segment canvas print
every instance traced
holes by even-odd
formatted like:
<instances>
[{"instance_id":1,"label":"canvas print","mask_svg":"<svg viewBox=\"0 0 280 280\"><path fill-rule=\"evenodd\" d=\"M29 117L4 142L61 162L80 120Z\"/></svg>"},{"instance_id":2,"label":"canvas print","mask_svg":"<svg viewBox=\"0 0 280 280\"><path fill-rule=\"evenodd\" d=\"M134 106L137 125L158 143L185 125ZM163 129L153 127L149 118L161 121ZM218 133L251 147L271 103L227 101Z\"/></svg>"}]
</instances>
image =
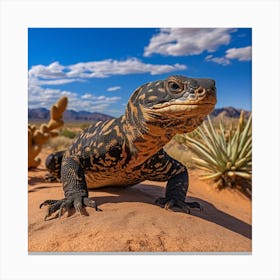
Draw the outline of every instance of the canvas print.
<instances>
[{"instance_id":1,"label":"canvas print","mask_svg":"<svg viewBox=\"0 0 280 280\"><path fill-rule=\"evenodd\" d=\"M46 252L135 253L252 253L252 137L251 87L252 71L252 30L248 28L234 28L29 28L28 34L28 249L30 253Z\"/></svg>"}]
</instances>

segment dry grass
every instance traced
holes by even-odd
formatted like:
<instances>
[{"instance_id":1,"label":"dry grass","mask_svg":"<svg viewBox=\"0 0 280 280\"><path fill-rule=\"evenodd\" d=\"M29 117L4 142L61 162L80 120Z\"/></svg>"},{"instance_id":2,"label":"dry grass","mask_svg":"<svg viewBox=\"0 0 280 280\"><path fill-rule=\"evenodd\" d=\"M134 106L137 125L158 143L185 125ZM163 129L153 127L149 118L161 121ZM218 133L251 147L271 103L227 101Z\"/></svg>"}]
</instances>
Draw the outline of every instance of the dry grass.
<instances>
[{"instance_id":1,"label":"dry grass","mask_svg":"<svg viewBox=\"0 0 280 280\"><path fill-rule=\"evenodd\" d=\"M194 161L192 160L193 156L193 153L185 146L179 143L174 139L171 140L171 141L164 146L164 150L172 157L177 160L185 166L190 169L195 169L196 167Z\"/></svg>"},{"instance_id":2,"label":"dry grass","mask_svg":"<svg viewBox=\"0 0 280 280\"><path fill-rule=\"evenodd\" d=\"M73 139L68 138L64 136L56 136L58 137L51 138L46 144L46 146L51 148L55 151L65 150L72 144L73 140Z\"/></svg>"},{"instance_id":3,"label":"dry grass","mask_svg":"<svg viewBox=\"0 0 280 280\"><path fill-rule=\"evenodd\" d=\"M85 128L86 124L74 123L69 123L71 124L66 123L63 127L58 130L59 134L58 136L50 139L48 141L45 145L45 147L50 148L55 151L65 150L73 143L73 139ZM36 126L40 127L40 123L36 123Z\"/></svg>"}]
</instances>

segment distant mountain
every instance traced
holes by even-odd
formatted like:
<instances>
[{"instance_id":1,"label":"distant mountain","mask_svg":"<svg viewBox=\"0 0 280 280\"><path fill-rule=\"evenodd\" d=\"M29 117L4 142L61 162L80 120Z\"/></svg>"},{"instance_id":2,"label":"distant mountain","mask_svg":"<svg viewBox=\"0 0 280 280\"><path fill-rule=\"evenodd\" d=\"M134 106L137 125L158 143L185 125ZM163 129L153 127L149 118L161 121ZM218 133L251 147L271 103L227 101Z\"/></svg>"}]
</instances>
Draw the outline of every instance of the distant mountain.
<instances>
[{"instance_id":1,"label":"distant mountain","mask_svg":"<svg viewBox=\"0 0 280 280\"><path fill-rule=\"evenodd\" d=\"M66 110L63 117L64 121L69 122L89 122L104 121L112 119L113 117L109 115L96 112L92 113L85 111ZM237 109L233 107L225 107L219 108L214 110L211 114L212 117L219 118L225 117L228 118L239 118L240 114L242 110L241 109ZM28 109L28 121L48 121L50 114L49 110L42 108L38 108L34 109ZM245 111L245 118L249 117L251 111Z\"/></svg>"},{"instance_id":2,"label":"distant mountain","mask_svg":"<svg viewBox=\"0 0 280 280\"><path fill-rule=\"evenodd\" d=\"M66 122L89 122L104 121L109 120L113 118L112 116L100 113L94 112L92 113L84 111L66 110L63 115L63 120ZM28 118L29 122L36 121L48 121L50 116L50 111L44 108L37 108L35 109L28 109Z\"/></svg>"},{"instance_id":3,"label":"distant mountain","mask_svg":"<svg viewBox=\"0 0 280 280\"><path fill-rule=\"evenodd\" d=\"M49 119L50 114L49 110L48 110L44 108L38 108L34 109L28 109L28 119L31 120L35 119L36 120L45 120Z\"/></svg>"},{"instance_id":4,"label":"distant mountain","mask_svg":"<svg viewBox=\"0 0 280 280\"><path fill-rule=\"evenodd\" d=\"M87 121L91 122L100 121L104 121L112 119L113 117L109 115L95 112L91 113L86 111L82 111L66 110L66 111L63 116L65 116L62 118L66 121Z\"/></svg>"},{"instance_id":5,"label":"distant mountain","mask_svg":"<svg viewBox=\"0 0 280 280\"><path fill-rule=\"evenodd\" d=\"M213 117L222 118L222 117L233 118L239 118L240 114L242 110L243 109L237 109L233 107L224 107L222 108L218 108L213 111L210 115ZM243 110L245 114L245 118L248 118L251 112L249 111Z\"/></svg>"}]
</instances>

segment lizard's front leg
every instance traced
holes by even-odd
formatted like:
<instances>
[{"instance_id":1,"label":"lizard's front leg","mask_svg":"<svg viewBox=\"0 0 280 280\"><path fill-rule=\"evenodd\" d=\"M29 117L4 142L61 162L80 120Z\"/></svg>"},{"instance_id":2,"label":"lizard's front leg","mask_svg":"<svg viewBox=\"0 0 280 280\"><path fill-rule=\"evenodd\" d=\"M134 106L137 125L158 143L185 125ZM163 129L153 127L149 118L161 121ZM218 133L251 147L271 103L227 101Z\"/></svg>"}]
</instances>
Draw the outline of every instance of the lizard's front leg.
<instances>
[{"instance_id":1,"label":"lizard's front leg","mask_svg":"<svg viewBox=\"0 0 280 280\"><path fill-rule=\"evenodd\" d=\"M190 208L195 208L202 209L198 202L187 202L185 201L188 189L189 182L187 168L179 162L173 158L168 155L162 148L161 150L147 161L144 166L145 175L145 179L153 181L167 181L167 184L165 193L165 197L157 198L156 203L166 209L170 209L174 207L178 207L182 209L185 213L190 213Z\"/></svg>"},{"instance_id":2,"label":"lizard's front leg","mask_svg":"<svg viewBox=\"0 0 280 280\"><path fill-rule=\"evenodd\" d=\"M63 188L65 196L65 198L60 200L47 200L42 203L40 207L47 205L49 206L45 217L45 220L54 213L58 210L58 216L60 217L63 210L69 211L73 207L80 213L83 206L94 207L97 211L100 210L97 206L96 202L88 198L88 192L85 178L84 169L81 165L78 158L69 156L71 157L63 159L61 169L61 180L63 184Z\"/></svg>"},{"instance_id":3,"label":"lizard's front leg","mask_svg":"<svg viewBox=\"0 0 280 280\"><path fill-rule=\"evenodd\" d=\"M197 202L187 202L185 201L187 193L188 187L188 175L187 170L186 168L183 172L173 176L172 178L168 180L166 188L165 197L157 198L156 203L162 206L167 210L176 206L180 208L184 211L189 214L190 212L190 208L197 208L201 210L202 209L199 203Z\"/></svg>"}]
</instances>

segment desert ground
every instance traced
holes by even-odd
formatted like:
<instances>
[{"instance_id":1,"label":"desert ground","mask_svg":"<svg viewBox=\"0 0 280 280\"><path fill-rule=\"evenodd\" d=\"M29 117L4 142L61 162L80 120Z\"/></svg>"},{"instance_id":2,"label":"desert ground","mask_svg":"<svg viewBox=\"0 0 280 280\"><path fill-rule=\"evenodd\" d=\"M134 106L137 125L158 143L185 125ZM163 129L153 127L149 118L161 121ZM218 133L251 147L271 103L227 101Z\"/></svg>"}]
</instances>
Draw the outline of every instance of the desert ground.
<instances>
[{"instance_id":1,"label":"desert ground","mask_svg":"<svg viewBox=\"0 0 280 280\"><path fill-rule=\"evenodd\" d=\"M203 206L203 212L193 209L190 214L183 213L178 209L166 210L154 204L156 198L164 195L165 183L146 181L129 188L105 188L89 191L89 196L95 200L103 211L97 212L91 208L85 209L81 215L73 211L69 216L65 213L60 219L55 216L44 222L45 208L39 209L40 203L47 199L59 199L63 197L63 191L60 182L48 183L43 180L47 171L44 165L44 160L51 151L50 149L43 149L39 156L43 160L39 167L28 172L28 226L29 253L44 252L175 252L229 252L244 252L251 253L252 241L251 200L236 191L227 189L220 191L216 190L213 185L199 179L199 171L195 169L189 170L189 179L190 183L187 201L198 201Z\"/></svg>"}]
</instances>

